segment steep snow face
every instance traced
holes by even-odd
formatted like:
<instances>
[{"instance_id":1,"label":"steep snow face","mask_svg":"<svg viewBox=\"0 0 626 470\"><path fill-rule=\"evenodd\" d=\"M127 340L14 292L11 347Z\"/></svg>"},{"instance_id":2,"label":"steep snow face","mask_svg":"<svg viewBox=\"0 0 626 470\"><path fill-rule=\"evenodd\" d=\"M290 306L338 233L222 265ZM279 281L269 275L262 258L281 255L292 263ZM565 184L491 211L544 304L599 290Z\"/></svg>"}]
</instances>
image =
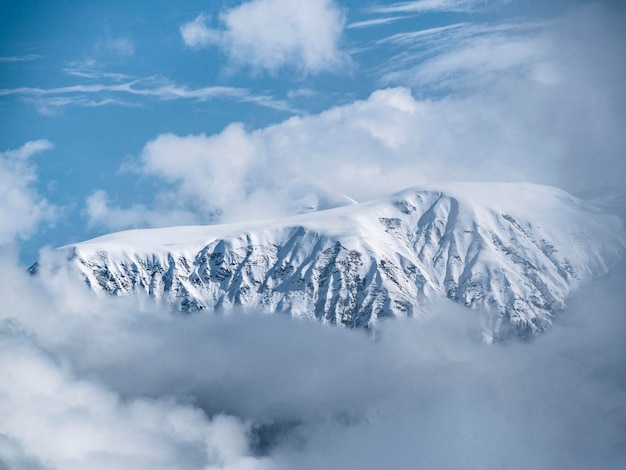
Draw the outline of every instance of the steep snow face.
<instances>
[{"instance_id":1,"label":"steep snow face","mask_svg":"<svg viewBox=\"0 0 626 470\"><path fill-rule=\"evenodd\" d=\"M580 283L607 271L607 264L621 253L623 246L620 221L559 190L539 185L464 183L409 189L384 199L279 220L234 225L184 227L120 232L62 248L71 266L80 271L91 288L98 293L124 295L138 290L185 312L227 310L235 306L254 307L269 311L316 319L326 323L349 327L369 327L380 318L421 314L428 299L445 297L468 307L484 311L486 340L501 340L511 335L530 336L546 329L569 295Z\"/></svg>"}]
</instances>

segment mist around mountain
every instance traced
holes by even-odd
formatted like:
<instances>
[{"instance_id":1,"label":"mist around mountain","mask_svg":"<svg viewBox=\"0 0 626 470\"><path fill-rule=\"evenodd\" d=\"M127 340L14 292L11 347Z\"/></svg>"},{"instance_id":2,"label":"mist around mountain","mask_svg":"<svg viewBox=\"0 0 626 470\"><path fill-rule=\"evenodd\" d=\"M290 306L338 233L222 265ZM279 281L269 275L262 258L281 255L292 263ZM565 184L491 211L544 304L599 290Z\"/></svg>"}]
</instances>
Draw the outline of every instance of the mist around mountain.
<instances>
[{"instance_id":1,"label":"mist around mountain","mask_svg":"<svg viewBox=\"0 0 626 470\"><path fill-rule=\"evenodd\" d=\"M626 382L624 291L626 264L619 257L622 238L618 219L555 188L532 185L453 185L439 191L411 189L382 200L285 219L237 225L124 231L60 250L44 250L33 276L6 255L0 264L0 298L7 302L0 318L0 373L7 378L0 406L0 451L6 468L109 468L113 467L203 469L475 468L548 469L619 468L625 460ZM334 233L347 247L351 237L363 247L374 232L378 250L398 250L392 239L406 240L402 229L426 216L432 227L422 233L435 232L439 215L449 221L431 247L462 248L457 232L465 233L463 218L481 235L493 270L516 272L522 252L535 263L544 258L546 273L565 282L563 307L547 316L552 326L523 340L487 344L481 304L471 309L446 294L433 296L423 310L412 315L381 315L366 328L337 328L308 316L272 314L258 306L232 303L227 309L181 311L136 283L124 292L93 289L97 278L85 279L75 267L87 268L96 259L115 262L129 274L129 259L171 259L174 252L191 258L206 246L249 241L263 233L266 248L276 241L276 233L291 233L294 219L301 222L299 231L316 229L320 236ZM484 241L490 230L516 249L516 256ZM571 281L559 272L557 260L569 261ZM391 224L388 211L397 211L409 218ZM585 240L576 252L572 240Z\"/></svg>"},{"instance_id":2,"label":"mist around mountain","mask_svg":"<svg viewBox=\"0 0 626 470\"><path fill-rule=\"evenodd\" d=\"M0 321L0 374L3 378L3 394L0 403L0 449L5 469L106 468L116 467L201 469L378 468L620 468L625 460L626 385L624 381L626 325L624 314L626 268L623 262L605 276L578 290L550 330L530 343L485 344L480 337L481 325L461 307L448 300L433 304L428 317L380 321L373 336L359 329L333 328L307 320L234 309L229 315L175 315L141 295L95 298L84 282L62 268L49 277L32 277L6 256L0 266L0 295L5 304Z\"/></svg>"}]
</instances>

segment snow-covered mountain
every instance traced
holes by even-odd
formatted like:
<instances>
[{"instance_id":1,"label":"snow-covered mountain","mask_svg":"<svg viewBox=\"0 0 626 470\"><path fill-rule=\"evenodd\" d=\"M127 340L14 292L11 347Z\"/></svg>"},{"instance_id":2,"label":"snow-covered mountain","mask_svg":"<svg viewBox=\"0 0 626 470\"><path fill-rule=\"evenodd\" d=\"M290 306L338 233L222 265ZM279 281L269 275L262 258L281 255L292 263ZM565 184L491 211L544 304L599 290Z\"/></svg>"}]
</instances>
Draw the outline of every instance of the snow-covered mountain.
<instances>
[{"instance_id":1,"label":"snow-covered mountain","mask_svg":"<svg viewBox=\"0 0 626 470\"><path fill-rule=\"evenodd\" d=\"M457 183L425 188L411 188L384 199L276 220L231 225L179 227L121 232L61 248L69 265L80 272L95 292L122 295L140 290L185 312L210 311L244 306L316 319L326 323L352 327L369 327L380 318L420 314L427 300L444 297L471 308L486 311L485 338L500 340L512 334L526 336L543 331L562 307L571 291L583 282L606 272L611 260L619 256L623 246L620 221L558 189L530 184Z\"/></svg>"}]
</instances>

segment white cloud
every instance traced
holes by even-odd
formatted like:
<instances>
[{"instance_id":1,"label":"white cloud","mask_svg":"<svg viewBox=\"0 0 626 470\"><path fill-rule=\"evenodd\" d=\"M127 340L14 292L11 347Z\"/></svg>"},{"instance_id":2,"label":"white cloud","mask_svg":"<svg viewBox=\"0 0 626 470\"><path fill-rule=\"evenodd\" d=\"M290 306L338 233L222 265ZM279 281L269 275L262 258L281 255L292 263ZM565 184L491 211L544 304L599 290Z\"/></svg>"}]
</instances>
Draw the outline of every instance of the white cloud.
<instances>
[{"instance_id":1,"label":"white cloud","mask_svg":"<svg viewBox=\"0 0 626 470\"><path fill-rule=\"evenodd\" d=\"M248 457L247 425L231 416L218 415L209 420L201 410L166 399L158 400L135 398L128 400L94 382L78 379L51 354L23 335L1 332L0 337L0 371L5 379L1 387L3 399L0 405L0 433L18 442L24 455L55 468L72 469L105 469L115 467L131 467L135 469L159 469L240 468L245 463L251 469L260 469L262 465L255 465L255 459Z\"/></svg>"},{"instance_id":2,"label":"white cloud","mask_svg":"<svg viewBox=\"0 0 626 470\"><path fill-rule=\"evenodd\" d=\"M290 90L287 95L290 100L302 98L312 98L318 95L318 93L316 90L309 88L297 88L299 89Z\"/></svg>"},{"instance_id":3,"label":"white cloud","mask_svg":"<svg viewBox=\"0 0 626 470\"><path fill-rule=\"evenodd\" d=\"M418 0L416 1L410 1L395 3L385 6L371 8L370 11L377 13L404 13L417 12L419 13L433 11L444 11L465 12L473 10L476 5L484 2L484 0Z\"/></svg>"},{"instance_id":4,"label":"white cloud","mask_svg":"<svg viewBox=\"0 0 626 470\"><path fill-rule=\"evenodd\" d=\"M445 180L529 181L557 186L573 192L595 186L622 185L626 162L620 156L626 142L621 126L626 117L622 80L625 71L621 65L626 43L624 36L607 29L602 11L565 17L559 25L506 24L489 27L460 24L390 39L401 47L427 39L440 48L436 56L399 70L395 80L415 87L415 93L428 86L444 92L439 99L418 99L405 87L378 90L368 98L312 115L291 118L281 123L253 131L236 124L213 136L182 136L164 135L146 145L140 161L139 172L169 182L182 201L201 201L203 207L224 211L223 220L236 220L251 214L258 218L278 216L289 212L282 188L288 182L301 177L362 200L423 183Z\"/></svg>"},{"instance_id":5,"label":"white cloud","mask_svg":"<svg viewBox=\"0 0 626 470\"><path fill-rule=\"evenodd\" d=\"M349 23L346 27L348 29L357 29L364 28L392 23L399 20L406 19L406 16L394 16L392 17L386 17Z\"/></svg>"},{"instance_id":6,"label":"white cloud","mask_svg":"<svg viewBox=\"0 0 626 470\"><path fill-rule=\"evenodd\" d=\"M550 64L555 65L561 61L555 50L554 23L536 23L478 25L467 23L460 23L418 31L399 33L378 41L377 46L389 45L397 50L382 68L381 83L400 83L417 88L444 90L449 93L460 90L472 90L504 83L506 75L516 78L531 75L534 69Z\"/></svg>"},{"instance_id":7,"label":"white cloud","mask_svg":"<svg viewBox=\"0 0 626 470\"><path fill-rule=\"evenodd\" d=\"M245 199L245 183L248 176L261 169L263 162L258 156L261 150L247 134L242 125L234 124L229 126L220 134L209 137L204 135L181 137L170 134L161 135L155 140L148 143L143 150L141 160L144 165L142 169L146 174L156 176L168 182L177 184L182 196L189 200L197 199L198 206L218 208L225 204ZM201 187L206 189L199 191Z\"/></svg>"},{"instance_id":8,"label":"white cloud","mask_svg":"<svg viewBox=\"0 0 626 470\"><path fill-rule=\"evenodd\" d=\"M315 73L332 70L347 63L347 57L340 51L339 46L345 22L343 15L333 0L310 0L306 2L297 2L290 0L251 0L223 12L220 17L223 29L210 29L206 24L208 17L200 15L193 21L182 26L181 31L185 44L192 47L205 47L210 45L219 44L231 61L238 66L249 66L253 69L275 71L286 66L294 67L304 73Z\"/></svg>"},{"instance_id":9,"label":"white cloud","mask_svg":"<svg viewBox=\"0 0 626 470\"><path fill-rule=\"evenodd\" d=\"M478 342L476 317L460 307L447 304L433 305L428 320L405 319L380 324L373 336L280 316L235 313L226 316L169 314L142 298L95 298L80 280L70 274L52 252L43 257L38 276L31 277L5 260L0 261L0 374L7 379L0 382L0 461L44 462L52 468L249 468L253 469L328 468L553 468L617 468L626 456L623 446L626 394L623 347L626 334L623 318L625 266L594 286L583 290L556 322L553 330L530 344L485 345Z\"/></svg>"},{"instance_id":10,"label":"white cloud","mask_svg":"<svg viewBox=\"0 0 626 470\"><path fill-rule=\"evenodd\" d=\"M127 101L114 99L105 99L97 100L91 99L87 96L59 96L55 97L33 97L25 99L25 102L33 104L40 114L48 116L58 116L67 107L71 106L90 107L96 107L113 105L118 106L132 107L137 105Z\"/></svg>"},{"instance_id":11,"label":"white cloud","mask_svg":"<svg viewBox=\"0 0 626 470\"><path fill-rule=\"evenodd\" d=\"M152 227L175 225L179 223L213 223L217 220L230 221L281 216L314 208L324 208L351 203L349 199L326 189L319 185L310 185L305 181L293 181L298 177L293 173L273 166L275 162L266 157L263 151L264 141L247 133L241 124L232 124L219 134L212 136L199 135L182 137L171 134L163 134L145 146L136 167L130 170L161 180L165 188L155 195L156 206L149 209L144 206L136 205L126 208L111 206L104 191L97 191L88 198L86 210L91 224L105 226L111 229L147 226Z\"/></svg>"},{"instance_id":12,"label":"white cloud","mask_svg":"<svg viewBox=\"0 0 626 470\"><path fill-rule=\"evenodd\" d=\"M3 303L0 313L0 373L4 379L0 385L0 465L11 468L82 469L130 468L137 469L242 469L259 470L267 468L263 459L252 457L248 439L250 431L249 422L217 411L210 416L183 396L176 396L173 390L155 394L120 393L85 369L80 373L80 366L93 367L100 346L121 353L127 346L117 330L116 322L143 316L138 302L97 301L85 288L85 284L57 266L42 280L30 277L23 268L2 257L0 261L0 293ZM95 349L85 348L84 363L74 361L74 346L84 342L80 338L100 322L103 343ZM151 304L145 319L169 322L173 317ZM51 255L43 252L42 267ZM147 347L154 338L145 337Z\"/></svg>"},{"instance_id":13,"label":"white cloud","mask_svg":"<svg viewBox=\"0 0 626 470\"><path fill-rule=\"evenodd\" d=\"M30 61L38 59L42 56L39 55L31 54L27 55L17 56L1 56L0 59L0 63L15 62L19 62Z\"/></svg>"},{"instance_id":14,"label":"white cloud","mask_svg":"<svg viewBox=\"0 0 626 470\"><path fill-rule=\"evenodd\" d=\"M117 56L124 57L130 57L134 55L135 51L135 47L134 43L130 38L126 37L119 37L117 38L110 38L100 42L96 44L96 50L106 52Z\"/></svg>"},{"instance_id":15,"label":"white cloud","mask_svg":"<svg viewBox=\"0 0 626 470\"><path fill-rule=\"evenodd\" d=\"M47 221L51 222L55 216L55 208L46 201L41 199L34 187L36 179L35 167L29 164L28 159L35 154L51 149L53 144L46 140L29 141L18 149L0 152L0 213L0 245L12 242L16 238L25 238L32 234L41 222Z\"/></svg>"},{"instance_id":16,"label":"white cloud","mask_svg":"<svg viewBox=\"0 0 626 470\"><path fill-rule=\"evenodd\" d=\"M213 45L219 43L221 37L220 33L207 27L206 22L210 20L209 16L201 13L196 19L181 26L180 30L184 43L188 46L194 48L201 48Z\"/></svg>"},{"instance_id":17,"label":"white cloud","mask_svg":"<svg viewBox=\"0 0 626 470\"><path fill-rule=\"evenodd\" d=\"M115 81L131 80L129 76L124 74L105 72L101 64L95 60L91 59L87 60L79 61L72 61L67 64L63 71L69 75L91 79L109 79Z\"/></svg>"},{"instance_id":18,"label":"white cloud","mask_svg":"<svg viewBox=\"0 0 626 470\"><path fill-rule=\"evenodd\" d=\"M293 112L297 111L288 103L263 94L255 95L247 89L228 86L213 86L191 89L185 86L174 83L164 77L156 76L140 79L120 81L126 77L115 74L107 74L106 78L113 79L114 83L93 83L51 88L24 87L4 89L0 89L0 96L24 96L27 101L36 105L39 111L45 114L54 114L58 109L69 106L85 106L90 107L108 105L135 106L140 105L138 98L153 98L159 100L191 100L199 102L218 99L231 100L248 103L279 110ZM94 73L87 77L84 71L70 70L73 75L81 74L87 78L95 78ZM120 99L119 96L125 96L127 99Z\"/></svg>"},{"instance_id":19,"label":"white cloud","mask_svg":"<svg viewBox=\"0 0 626 470\"><path fill-rule=\"evenodd\" d=\"M302 178L325 186L332 190L362 197L372 196L375 192L396 189L398 182L395 176L407 170L393 154L410 145L411 124L410 117L420 107L405 89L378 91L369 100L330 110L317 116L296 117L274 126L250 132L238 124L229 125L222 133L211 136L187 136L163 135L147 144L141 155L139 171L145 175L156 177L174 185L181 199L200 207L224 211L224 220L236 220L251 215L259 218L279 216L289 212L287 206L292 202L283 191L292 180ZM386 157L395 158L396 165L387 166L382 163ZM414 175L406 175L404 182L416 183ZM396 175L390 180L385 180L384 175Z\"/></svg>"},{"instance_id":20,"label":"white cloud","mask_svg":"<svg viewBox=\"0 0 626 470\"><path fill-rule=\"evenodd\" d=\"M102 190L96 190L86 200L85 210L89 225L106 227L110 230L117 230L133 228L156 227L199 224L203 222L197 215L180 207L154 210L140 204L136 204L124 209L111 205L107 193Z\"/></svg>"}]
</instances>

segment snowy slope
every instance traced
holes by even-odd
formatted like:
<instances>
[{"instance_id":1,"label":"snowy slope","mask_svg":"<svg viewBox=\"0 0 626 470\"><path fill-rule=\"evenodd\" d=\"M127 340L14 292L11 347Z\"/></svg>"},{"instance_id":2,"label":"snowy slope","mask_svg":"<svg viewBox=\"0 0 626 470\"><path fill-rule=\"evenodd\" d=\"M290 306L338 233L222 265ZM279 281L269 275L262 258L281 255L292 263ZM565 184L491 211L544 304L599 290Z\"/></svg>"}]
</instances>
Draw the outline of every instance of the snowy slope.
<instances>
[{"instance_id":1,"label":"snowy slope","mask_svg":"<svg viewBox=\"0 0 626 470\"><path fill-rule=\"evenodd\" d=\"M232 225L181 227L120 232L62 248L72 268L78 269L95 292L121 295L140 290L183 311L228 309L240 305L316 319L328 323L352 327L367 327L380 318L420 314L427 299L445 297L464 305L490 312L484 328L487 339L501 339L511 335L526 336L541 332L551 324L552 315L562 308L570 292L583 282L606 272L608 264L619 255L623 245L619 218L606 215L561 190L532 184L457 183L425 188L411 188L384 199L277 220Z\"/></svg>"}]
</instances>

